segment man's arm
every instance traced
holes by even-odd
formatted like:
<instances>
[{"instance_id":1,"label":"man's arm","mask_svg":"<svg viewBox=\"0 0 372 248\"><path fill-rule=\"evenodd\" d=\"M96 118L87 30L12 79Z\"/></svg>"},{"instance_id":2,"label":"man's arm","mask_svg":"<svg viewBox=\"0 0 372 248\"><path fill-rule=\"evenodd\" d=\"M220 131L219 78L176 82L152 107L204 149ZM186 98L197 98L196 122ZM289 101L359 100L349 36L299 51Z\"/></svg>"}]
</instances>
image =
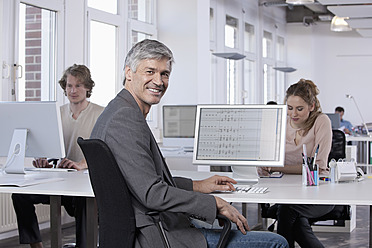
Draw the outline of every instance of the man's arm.
<instances>
[{"instance_id":1,"label":"man's arm","mask_svg":"<svg viewBox=\"0 0 372 248\"><path fill-rule=\"evenodd\" d=\"M231 184L235 184L237 183L234 179L224 176L220 176L216 175L211 177L204 180L197 181L193 181L193 191L204 193L210 193L216 191L234 191L235 187Z\"/></svg>"},{"instance_id":2,"label":"man's arm","mask_svg":"<svg viewBox=\"0 0 372 248\"><path fill-rule=\"evenodd\" d=\"M204 180L198 181L193 181L193 190L198 192L205 193L210 193L216 191L234 191L235 189L233 185L237 183L234 179L224 176L220 176L216 175L211 177ZM224 215L237 225L238 229L244 234L246 234L246 232L249 228L247 220L236 208L232 206L227 202L219 197L215 196L217 211L220 214Z\"/></svg>"}]
</instances>

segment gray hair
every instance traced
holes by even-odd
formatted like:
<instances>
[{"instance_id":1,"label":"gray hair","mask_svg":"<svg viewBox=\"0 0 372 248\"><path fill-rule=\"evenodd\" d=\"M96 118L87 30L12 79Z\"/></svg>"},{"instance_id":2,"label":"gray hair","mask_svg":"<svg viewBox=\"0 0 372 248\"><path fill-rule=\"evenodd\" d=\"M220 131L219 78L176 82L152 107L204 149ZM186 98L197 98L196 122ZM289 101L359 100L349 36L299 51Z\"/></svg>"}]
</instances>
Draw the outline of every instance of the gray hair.
<instances>
[{"instance_id":1,"label":"gray hair","mask_svg":"<svg viewBox=\"0 0 372 248\"><path fill-rule=\"evenodd\" d=\"M153 59L160 60L164 58L168 58L169 68L171 72L172 68L172 64L174 63L174 58L172 53L170 49L161 42L154 40L146 39L140 42L139 42L133 46L126 56L124 68L127 66L132 70L136 72L138 66L141 61L147 59ZM123 86L126 80L124 77Z\"/></svg>"}]
</instances>

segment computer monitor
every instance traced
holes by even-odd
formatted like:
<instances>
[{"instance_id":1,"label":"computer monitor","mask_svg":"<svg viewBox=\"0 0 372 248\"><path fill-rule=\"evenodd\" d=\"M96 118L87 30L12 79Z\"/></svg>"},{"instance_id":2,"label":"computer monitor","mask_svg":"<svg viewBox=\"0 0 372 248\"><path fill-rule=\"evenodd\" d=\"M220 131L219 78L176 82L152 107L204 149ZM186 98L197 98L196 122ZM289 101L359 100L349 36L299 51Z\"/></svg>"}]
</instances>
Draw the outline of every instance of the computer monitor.
<instances>
[{"instance_id":1,"label":"computer monitor","mask_svg":"<svg viewBox=\"0 0 372 248\"><path fill-rule=\"evenodd\" d=\"M186 150L192 150L194 143L195 126L196 110L196 105L163 105L163 147L180 147Z\"/></svg>"},{"instance_id":2,"label":"computer monitor","mask_svg":"<svg viewBox=\"0 0 372 248\"><path fill-rule=\"evenodd\" d=\"M284 166L285 146L286 120L287 109L285 105L199 105L197 108L193 162L195 164L205 164L221 166L232 166L233 175L234 179L241 183L250 183L258 182L258 178L256 166L275 167Z\"/></svg>"},{"instance_id":3,"label":"computer monitor","mask_svg":"<svg viewBox=\"0 0 372 248\"><path fill-rule=\"evenodd\" d=\"M331 121L332 129L339 129L340 127L340 114L338 113L326 113L326 114L329 118Z\"/></svg>"},{"instance_id":4,"label":"computer monitor","mask_svg":"<svg viewBox=\"0 0 372 248\"><path fill-rule=\"evenodd\" d=\"M65 158L65 150L63 138L61 117L60 113L60 109L55 102L0 102L0 110L1 122L0 135L0 156L7 157L5 172L10 173L24 173L24 163L25 157Z\"/></svg>"}]
</instances>

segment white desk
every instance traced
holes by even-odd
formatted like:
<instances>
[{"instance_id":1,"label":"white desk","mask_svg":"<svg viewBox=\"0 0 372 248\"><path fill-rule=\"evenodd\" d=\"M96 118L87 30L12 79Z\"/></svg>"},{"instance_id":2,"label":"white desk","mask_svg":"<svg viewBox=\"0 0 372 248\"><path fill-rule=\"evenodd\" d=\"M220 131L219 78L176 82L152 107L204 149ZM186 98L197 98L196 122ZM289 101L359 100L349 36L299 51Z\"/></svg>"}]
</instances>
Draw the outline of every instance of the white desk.
<instances>
[{"instance_id":1,"label":"white desk","mask_svg":"<svg viewBox=\"0 0 372 248\"><path fill-rule=\"evenodd\" d=\"M0 193L11 193L34 194L50 195L50 207L51 237L51 248L58 248L62 247L61 218L61 196L78 196L87 197L87 247L97 247L97 225L98 227L97 218L97 213L93 190L92 190L90 182L89 175L82 171L78 172L34 172L31 174L26 175L26 177L53 177L62 178L64 180L24 187L0 187ZM0 174L0 178L9 176L13 177L16 176L23 177L23 175L7 175Z\"/></svg>"},{"instance_id":2,"label":"white desk","mask_svg":"<svg viewBox=\"0 0 372 248\"><path fill-rule=\"evenodd\" d=\"M332 184L329 182L320 182L320 185L311 187L302 186L301 177L300 175L285 175L281 178L263 178L259 180L259 185L262 186L269 187L268 193L262 194L232 193L221 193L215 194L218 196L229 202L252 203L271 203L294 204L323 204L346 205L370 205L370 223L372 223L372 196L371 192L372 186L372 179L367 178L360 182ZM190 171L172 171L173 176L179 176L188 177L197 180L203 179L215 174L230 176L231 178L231 173L192 172ZM370 224L369 235L369 247L372 247L372 228Z\"/></svg>"},{"instance_id":3,"label":"white desk","mask_svg":"<svg viewBox=\"0 0 372 248\"><path fill-rule=\"evenodd\" d=\"M372 179L365 179L364 181L356 183L350 183L332 184L328 182L321 182L318 187L310 187L302 186L300 175L285 175L280 179L276 178L260 179L259 185L270 187L266 194L222 193L217 195L229 202L252 203L314 204L365 205L370 205L370 223L372 223L372 196L371 192L372 186ZM38 174L42 176L47 175L51 177L61 177L65 180L50 183L31 186L21 188L13 187L0 187L0 193L13 193L40 194L51 195L51 225L52 247L61 247L61 228L60 211L61 205L60 196L80 196L87 197L87 219L88 223L87 228L88 247L96 247L97 225L96 211L93 191L90 184L89 175L82 172L70 172L68 173L48 172ZM232 176L232 173L220 172L216 173L208 172L186 171L172 171L172 176L179 176L188 177L197 180L203 179L215 174ZM372 247L372 228L370 224L369 247ZM0 181L2 176L0 174Z\"/></svg>"}]
</instances>

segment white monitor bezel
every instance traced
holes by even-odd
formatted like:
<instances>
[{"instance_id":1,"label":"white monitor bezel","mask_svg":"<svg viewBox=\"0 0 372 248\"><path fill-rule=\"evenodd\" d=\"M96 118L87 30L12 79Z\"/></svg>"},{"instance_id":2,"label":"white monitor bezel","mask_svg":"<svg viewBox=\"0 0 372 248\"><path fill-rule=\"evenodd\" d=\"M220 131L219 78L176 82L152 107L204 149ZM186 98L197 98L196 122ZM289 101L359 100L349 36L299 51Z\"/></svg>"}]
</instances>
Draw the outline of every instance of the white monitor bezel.
<instances>
[{"instance_id":1,"label":"white monitor bezel","mask_svg":"<svg viewBox=\"0 0 372 248\"><path fill-rule=\"evenodd\" d=\"M170 107L182 107L180 108L189 107L193 107L197 108L197 105L163 105L162 108L162 124L163 130L162 141L162 145L165 147L193 147L194 143L194 137L181 137L183 136L177 137L166 137L164 136L165 130L164 132L165 127L164 118L164 109Z\"/></svg>"},{"instance_id":2,"label":"white monitor bezel","mask_svg":"<svg viewBox=\"0 0 372 248\"><path fill-rule=\"evenodd\" d=\"M13 132L20 130L26 130L26 137L20 139L22 144L22 148L24 145L23 157L30 157L65 158L65 149L62 128L60 109L56 102L50 102L44 101L42 102L0 102L0 115L2 116L0 134L1 139L0 144L0 156L4 157L8 156L9 161L9 154L13 154L13 149L11 144L15 142L19 143L20 141L14 141ZM6 170L10 170L13 164L7 164ZM22 158L19 159L23 164Z\"/></svg>"},{"instance_id":3,"label":"white monitor bezel","mask_svg":"<svg viewBox=\"0 0 372 248\"><path fill-rule=\"evenodd\" d=\"M195 129L194 143L193 160L193 164L204 164L220 166L259 166L280 167L284 167L285 151L285 146L287 115L287 105L272 105L250 104L248 105L197 105L197 111ZM242 109L240 108L261 109L282 109L282 116L281 123L282 131L280 135L280 146L279 159L276 161L242 161L220 160L211 160L205 159L201 160L197 158L198 143L200 119L200 110L204 108L210 108L208 109L217 108L221 108L226 109L233 108Z\"/></svg>"}]
</instances>

